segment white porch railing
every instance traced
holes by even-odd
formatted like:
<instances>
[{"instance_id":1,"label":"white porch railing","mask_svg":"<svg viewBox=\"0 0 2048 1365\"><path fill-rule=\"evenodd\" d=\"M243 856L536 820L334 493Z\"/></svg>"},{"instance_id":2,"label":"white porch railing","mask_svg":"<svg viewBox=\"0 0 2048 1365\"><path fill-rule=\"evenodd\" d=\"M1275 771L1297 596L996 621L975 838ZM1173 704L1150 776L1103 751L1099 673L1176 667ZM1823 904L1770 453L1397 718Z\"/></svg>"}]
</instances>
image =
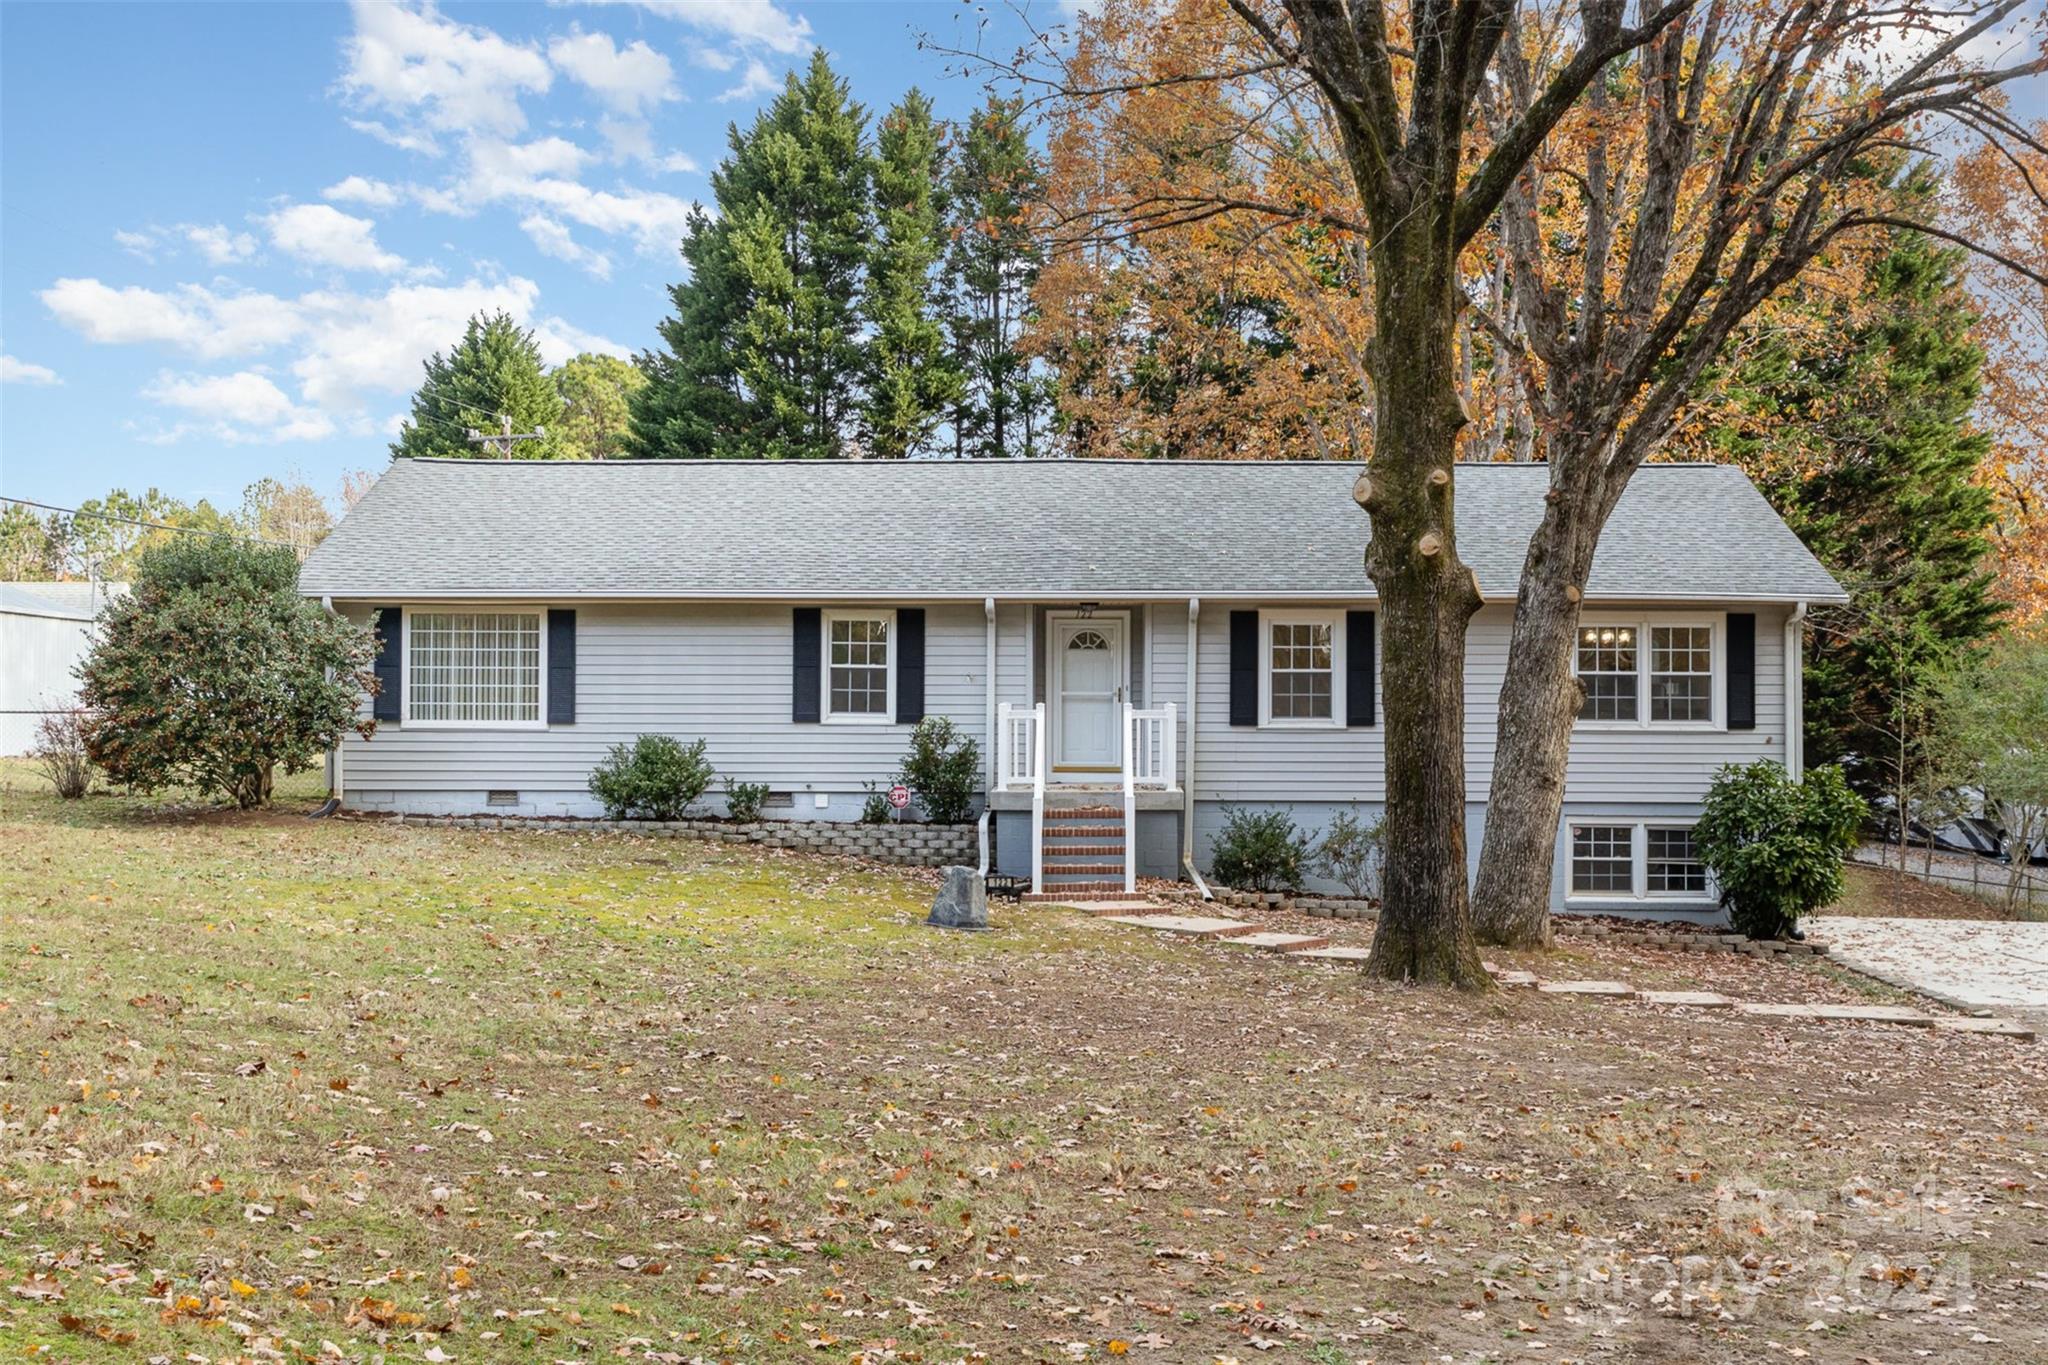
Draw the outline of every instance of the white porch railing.
<instances>
[{"instance_id":1,"label":"white porch railing","mask_svg":"<svg viewBox=\"0 0 2048 1365\"><path fill-rule=\"evenodd\" d=\"M1045 704L1040 702L1025 710L1003 702L998 709L998 786L1003 789L1029 789L1032 793L1031 874L1033 895L1043 892L1044 799L1045 795Z\"/></svg>"},{"instance_id":2,"label":"white porch railing","mask_svg":"<svg viewBox=\"0 0 2048 1365\"><path fill-rule=\"evenodd\" d=\"M1153 710L1138 710L1127 703L1123 707L1121 776L1123 801L1124 870L1123 889L1127 895L1135 893L1137 831L1136 826L1136 790L1140 787L1174 790L1176 785L1177 740L1176 710L1172 702Z\"/></svg>"},{"instance_id":3,"label":"white porch railing","mask_svg":"<svg viewBox=\"0 0 2048 1365\"><path fill-rule=\"evenodd\" d=\"M1124 767L1134 786L1172 791L1177 789L1177 708L1172 702L1156 709L1142 710L1125 705Z\"/></svg>"}]
</instances>

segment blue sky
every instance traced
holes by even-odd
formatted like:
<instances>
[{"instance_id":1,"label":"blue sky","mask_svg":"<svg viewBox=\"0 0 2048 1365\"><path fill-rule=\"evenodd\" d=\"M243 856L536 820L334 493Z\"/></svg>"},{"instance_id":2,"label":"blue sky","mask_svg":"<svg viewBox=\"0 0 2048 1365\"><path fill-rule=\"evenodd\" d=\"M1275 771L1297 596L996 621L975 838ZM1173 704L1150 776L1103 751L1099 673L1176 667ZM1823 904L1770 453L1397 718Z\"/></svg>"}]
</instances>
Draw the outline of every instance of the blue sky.
<instances>
[{"instance_id":1,"label":"blue sky","mask_svg":"<svg viewBox=\"0 0 2048 1365\"><path fill-rule=\"evenodd\" d=\"M234 505L253 479L296 471L331 496L344 470L380 467L425 355L452 342L473 310L504 306L535 329L551 363L584 348L628 353L650 346L680 267L675 248L688 204L705 197L731 121L747 121L790 66L821 45L872 110L919 84L951 115L979 102L981 89L917 46L919 32L951 45L1013 49L1026 30L1002 3L803 4L779 0L678 0L674 3L442 4L0 5L0 354L0 492L69 506L119 485ZM1060 5L1040 0L1025 9L1035 22L1057 23Z\"/></svg>"},{"instance_id":2,"label":"blue sky","mask_svg":"<svg viewBox=\"0 0 2048 1365\"><path fill-rule=\"evenodd\" d=\"M680 265L674 250L689 203L705 196L731 121L747 122L787 68L821 45L872 111L921 84L948 116L965 112L983 93L917 40L1009 53L1028 32L1066 16L1064 0L803 3L799 0L571 0L544 4L0 4L0 492L69 506L119 485L233 506L253 479L297 472L331 497L344 471L380 468L425 356L455 340L471 312L504 307L534 328L550 363L587 348L626 354L650 346ZM2015 92L2026 117L2048 112L2043 80Z\"/></svg>"}]
</instances>

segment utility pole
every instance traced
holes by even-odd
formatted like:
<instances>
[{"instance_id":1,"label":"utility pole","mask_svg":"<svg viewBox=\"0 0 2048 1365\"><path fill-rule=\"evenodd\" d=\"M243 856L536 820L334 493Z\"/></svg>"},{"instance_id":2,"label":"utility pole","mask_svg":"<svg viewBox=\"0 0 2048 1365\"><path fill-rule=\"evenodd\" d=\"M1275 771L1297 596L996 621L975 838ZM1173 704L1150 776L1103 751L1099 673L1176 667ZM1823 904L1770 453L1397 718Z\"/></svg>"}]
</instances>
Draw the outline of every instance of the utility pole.
<instances>
[{"instance_id":1,"label":"utility pole","mask_svg":"<svg viewBox=\"0 0 2048 1365\"><path fill-rule=\"evenodd\" d=\"M546 435L544 427L537 427L531 433L515 433L512 428L512 420L508 414L501 414L502 431L485 434L474 428L467 429L466 438L470 444L478 445L494 450L500 459L511 459L516 442L542 439Z\"/></svg>"}]
</instances>

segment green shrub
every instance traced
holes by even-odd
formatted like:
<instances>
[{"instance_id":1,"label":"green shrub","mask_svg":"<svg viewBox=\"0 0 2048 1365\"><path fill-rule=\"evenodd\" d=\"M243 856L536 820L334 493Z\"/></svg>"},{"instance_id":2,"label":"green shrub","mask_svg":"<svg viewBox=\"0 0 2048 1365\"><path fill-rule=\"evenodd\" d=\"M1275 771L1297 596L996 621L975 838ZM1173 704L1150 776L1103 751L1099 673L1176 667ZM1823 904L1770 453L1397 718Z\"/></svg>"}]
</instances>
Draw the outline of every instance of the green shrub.
<instances>
[{"instance_id":1,"label":"green shrub","mask_svg":"<svg viewBox=\"0 0 2048 1365\"><path fill-rule=\"evenodd\" d=\"M878 784L871 780L864 783L864 787L867 793L860 817L860 824L882 824L892 820L893 809L885 793L879 790Z\"/></svg>"},{"instance_id":2,"label":"green shrub","mask_svg":"<svg viewBox=\"0 0 2048 1365\"><path fill-rule=\"evenodd\" d=\"M374 686L372 632L298 595L296 558L289 549L210 537L185 537L143 552L130 593L101 614L96 641L80 669L81 732L87 754L112 782L144 792L185 784L221 794L245 809L268 803L276 773L308 769L351 730L368 735L374 723L358 713L360 697Z\"/></svg>"},{"instance_id":3,"label":"green shrub","mask_svg":"<svg viewBox=\"0 0 2048 1365\"><path fill-rule=\"evenodd\" d=\"M728 813L731 819L744 823L750 823L758 820L770 791L768 784L742 782L727 778L726 783Z\"/></svg>"},{"instance_id":4,"label":"green shrub","mask_svg":"<svg viewBox=\"0 0 2048 1365\"><path fill-rule=\"evenodd\" d=\"M589 777L589 789L612 819L640 818L665 821L680 820L688 807L707 790L715 772L705 756L706 744L702 738L687 746L667 735L641 734L632 745L616 744Z\"/></svg>"},{"instance_id":5,"label":"green shrub","mask_svg":"<svg viewBox=\"0 0 2048 1365\"><path fill-rule=\"evenodd\" d=\"M971 815L974 794L980 785L980 757L977 743L972 738L961 736L950 718L930 715L916 725L897 780L910 789L930 820L940 823L959 823Z\"/></svg>"},{"instance_id":6,"label":"green shrub","mask_svg":"<svg viewBox=\"0 0 2048 1365\"><path fill-rule=\"evenodd\" d=\"M1868 811L1866 803L1849 789L1838 767L1819 767L1795 782L1777 762L1763 760L1745 766L1727 765L1716 775L1693 833L1697 854L1715 877L1735 929L1754 938L1775 938L1791 931L1800 915L1835 901L1843 889L1842 859L1855 845Z\"/></svg>"},{"instance_id":7,"label":"green shrub","mask_svg":"<svg viewBox=\"0 0 2048 1365\"><path fill-rule=\"evenodd\" d=\"M1334 816L1315 849L1314 866L1319 873L1342 884L1355 897L1376 899L1380 893L1384 854L1385 824L1383 816L1367 822L1350 810Z\"/></svg>"},{"instance_id":8,"label":"green shrub","mask_svg":"<svg viewBox=\"0 0 2048 1365\"><path fill-rule=\"evenodd\" d=\"M1310 838L1298 831L1291 817L1282 810L1255 813L1236 807L1225 808L1225 825L1212 845L1212 875L1228 887L1261 891L1293 891L1299 889L1310 853Z\"/></svg>"}]
</instances>

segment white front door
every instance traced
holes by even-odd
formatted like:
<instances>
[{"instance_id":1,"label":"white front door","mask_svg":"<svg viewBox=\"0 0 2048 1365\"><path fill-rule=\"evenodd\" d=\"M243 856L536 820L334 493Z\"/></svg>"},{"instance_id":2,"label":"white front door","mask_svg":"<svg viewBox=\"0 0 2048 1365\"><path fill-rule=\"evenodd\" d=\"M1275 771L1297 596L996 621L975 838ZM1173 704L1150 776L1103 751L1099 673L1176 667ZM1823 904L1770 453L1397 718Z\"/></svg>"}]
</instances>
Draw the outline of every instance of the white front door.
<instances>
[{"instance_id":1,"label":"white front door","mask_svg":"<svg viewBox=\"0 0 2048 1365\"><path fill-rule=\"evenodd\" d=\"M1126 618L1113 616L1051 618L1050 680L1053 768L1073 772L1119 772L1122 761L1120 719L1127 686Z\"/></svg>"}]
</instances>

